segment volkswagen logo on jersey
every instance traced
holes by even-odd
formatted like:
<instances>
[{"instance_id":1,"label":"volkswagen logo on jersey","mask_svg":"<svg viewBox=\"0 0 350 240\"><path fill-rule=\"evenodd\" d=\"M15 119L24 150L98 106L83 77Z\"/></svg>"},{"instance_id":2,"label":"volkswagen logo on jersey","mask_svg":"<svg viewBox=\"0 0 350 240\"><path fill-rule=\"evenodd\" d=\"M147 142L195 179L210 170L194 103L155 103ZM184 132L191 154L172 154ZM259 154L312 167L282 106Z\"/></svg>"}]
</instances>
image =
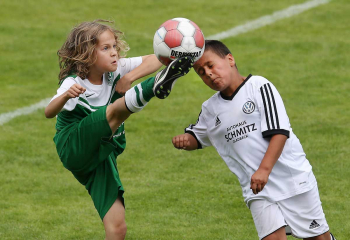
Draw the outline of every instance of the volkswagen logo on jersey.
<instances>
[{"instance_id":1,"label":"volkswagen logo on jersey","mask_svg":"<svg viewBox=\"0 0 350 240\"><path fill-rule=\"evenodd\" d=\"M246 102L243 106L242 109L244 113L248 114L252 113L255 109L255 104L251 101Z\"/></svg>"}]
</instances>

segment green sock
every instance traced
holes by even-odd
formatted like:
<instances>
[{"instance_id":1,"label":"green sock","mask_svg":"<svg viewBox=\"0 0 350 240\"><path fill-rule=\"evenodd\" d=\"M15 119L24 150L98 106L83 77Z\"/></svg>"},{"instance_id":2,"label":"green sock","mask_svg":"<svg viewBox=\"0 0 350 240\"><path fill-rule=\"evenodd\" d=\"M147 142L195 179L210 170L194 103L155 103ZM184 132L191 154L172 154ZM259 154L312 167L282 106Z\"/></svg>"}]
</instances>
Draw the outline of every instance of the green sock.
<instances>
[{"instance_id":1,"label":"green sock","mask_svg":"<svg viewBox=\"0 0 350 240\"><path fill-rule=\"evenodd\" d=\"M151 98L155 96L153 92L154 78L155 77L152 77L138 84L132 88L128 90L125 94L125 103L129 111L133 112L134 113L141 111L147 104L150 100Z\"/></svg>"},{"instance_id":2,"label":"green sock","mask_svg":"<svg viewBox=\"0 0 350 240\"><path fill-rule=\"evenodd\" d=\"M154 81L154 77L151 77L146 80L142 82L141 81L142 91L143 97L145 101L149 102L151 98L155 96L153 91Z\"/></svg>"}]
</instances>

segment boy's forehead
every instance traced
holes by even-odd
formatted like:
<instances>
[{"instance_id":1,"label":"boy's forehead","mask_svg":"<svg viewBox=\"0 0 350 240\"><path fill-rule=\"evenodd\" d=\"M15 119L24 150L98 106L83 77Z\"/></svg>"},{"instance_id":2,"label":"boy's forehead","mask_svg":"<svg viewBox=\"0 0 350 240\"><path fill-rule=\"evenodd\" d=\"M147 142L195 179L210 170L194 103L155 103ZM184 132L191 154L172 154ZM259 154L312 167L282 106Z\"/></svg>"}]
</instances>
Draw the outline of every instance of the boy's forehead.
<instances>
[{"instance_id":1,"label":"boy's forehead","mask_svg":"<svg viewBox=\"0 0 350 240\"><path fill-rule=\"evenodd\" d=\"M195 62L193 66L194 69L196 70L201 67L201 63L200 65L199 60Z\"/></svg>"},{"instance_id":2,"label":"boy's forehead","mask_svg":"<svg viewBox=\"0 0 350 240\"><path fill-rule=\"evenodd\" d=\"M212 61L212 57L209 51L205 51L200 59L194 63L194 68L200 68L198 67L203 66L207 64L211 61Z\"/></svg>"},{"instance_id":3,"label":"boy's forehead","mask_svg":"<svg viewBox=\"0 0 350 240\"><path fill-rule=\"evenodd\" d=\"M98 39L98 43L102 43L103 44L105 42L111 41L115 41L115 37L113 33L109 30L107 30L103 32L99 35Z\"/></svg>"}]
</instances>

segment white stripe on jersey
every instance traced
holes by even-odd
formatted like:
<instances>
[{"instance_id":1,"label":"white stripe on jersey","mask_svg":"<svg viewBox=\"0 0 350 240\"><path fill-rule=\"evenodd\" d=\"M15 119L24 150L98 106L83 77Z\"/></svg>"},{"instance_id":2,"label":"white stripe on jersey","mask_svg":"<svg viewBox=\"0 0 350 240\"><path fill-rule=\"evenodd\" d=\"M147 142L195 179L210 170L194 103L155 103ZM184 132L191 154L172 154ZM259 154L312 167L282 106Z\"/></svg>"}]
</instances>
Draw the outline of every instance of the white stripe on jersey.
<instances>
[{"instance_id":1,"label":"white stripe on jersey","mask_svg":"<svg viewBox=\"0 0 350 240\"><path fill-rule=\"evenodd\" d=\"M77 104L78 104L91 111L92 112L94 112L98 110L97 108L94 109L89 106L91 105L88 105L88 104L84 102L79 99L78 100Z\"/></svg>"},{"instance_id":2,"label":"white stripe on jersey","mask_svg":"<svg viewBox=\"0 0 350 240\"><path fill-rule=\"evenodd\" d=\"M273 92L269 83L265 83L260 89L265 110L266 121L268 129L268 130L275 129L280 129L280 128L277 109Z\"/></svg>"}]
</instances>

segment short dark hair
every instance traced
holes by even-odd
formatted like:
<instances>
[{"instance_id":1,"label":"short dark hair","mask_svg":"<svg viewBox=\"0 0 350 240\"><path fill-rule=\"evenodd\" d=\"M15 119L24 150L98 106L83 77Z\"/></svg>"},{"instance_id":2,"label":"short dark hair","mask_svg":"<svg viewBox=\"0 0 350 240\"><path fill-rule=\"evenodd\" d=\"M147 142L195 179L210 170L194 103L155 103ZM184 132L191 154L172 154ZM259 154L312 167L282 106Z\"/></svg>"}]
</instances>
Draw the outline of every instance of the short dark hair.
<instances>
[{"instance_id":1,"label":"short dark hair","mask_svg":"<svg viewBox=\"0 0 350 240\"><path fill-rule=\"evenodd\" d=\"M205 51L209 51L209 50L213 52L222 58L224 58L229 54L231 54L230 50L221 42L217 40L205 40Z\"/></svg>"}]
</instances>

